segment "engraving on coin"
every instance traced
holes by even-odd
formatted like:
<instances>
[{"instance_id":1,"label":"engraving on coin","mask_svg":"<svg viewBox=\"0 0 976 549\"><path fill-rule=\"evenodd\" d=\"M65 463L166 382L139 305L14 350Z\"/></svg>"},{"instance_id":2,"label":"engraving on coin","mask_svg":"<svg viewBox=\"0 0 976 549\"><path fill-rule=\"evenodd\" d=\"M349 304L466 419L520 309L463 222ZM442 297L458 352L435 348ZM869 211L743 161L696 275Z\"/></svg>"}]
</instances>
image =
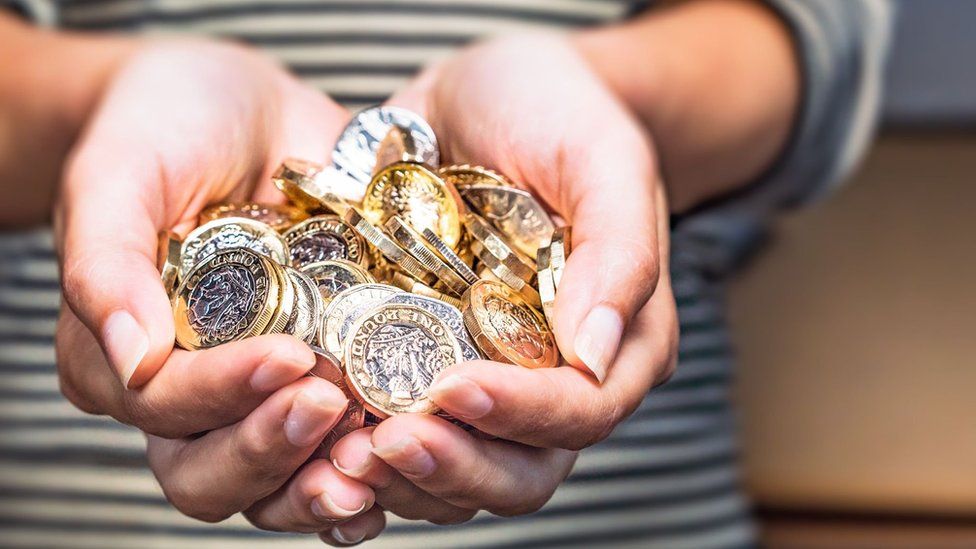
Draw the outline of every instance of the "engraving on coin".
<instances>
[{"instance_id":1,"label":"engraving on coin","mask_svg":"<svg viewBox=\"0 0 976 549\"><path fill-rule=\"evenodd\" d=\"M340 136L332 155L332 160L334 171L333 177L344 180L344 186L349 189L349 199L355 201L362 200L377 163L377 152L383 140L387 137L391 128L398 127L408 135L412 143L416 160L435 167L439 164L439 151L435 134L425 120L415 113L398 107L377 106L365 109L355 115Z\"/></svg>"},{"instance_id":2,"label":"engraving on coin","mask_svg":"<svg viewBox=\"0 0 976 549\"><path fill-rule=\"evenodd\" d=\"M343 259L362 265L366 260L364 239L337 216L328 215L312 217L293 227L283 235L288 245L293 265L300 267L306 264L328 260Z\"/></svg>"},{"instance_id":3,"label":"engraving on coin","mask_svg":"<svg viewBox=\"0 0 976 549\"><path fill-rule=\"evenodd\" d=\"M531 368L555 366L558 360L558 352L553 335L541 314L533 308L513 290L501 283L483 280L472 286L463 298L465 325L483 352L493 360L504 361Z\"/></svg>"},{"instance_id":4,"label":"engraving on coin","mask_svg":"<svg viewBox=\"0 0 976 549\"><path fill-rule=\"evenodd\" d=\"M270 261L246 249L239 249L219 252L205 260L189 273L177 291L174 307L174 318L176 322L177 341L183 348L196 349L209 347L222 343L261 333L269 323L279 301L278 282Z\"/></svg>"},{"instance_id":5,"label":"engraving on coin","mask_svg":"<svg viewBox=\"0 0 976 549\"><path fill-rule=\"evenodd\" d=\"M340 360L344 360L345 341L342 337L342 327L348 317L363 304L378 305L391 296L404 291L399 288L383 284L361 284L345 290L336 295L326 308L320 332L319 341L324 343L325 348Z\"/></svg>"},{"instance_id":6,"label":"engraving on coin","mask_svg":"<svg viewBox=\"0 0 976 549\"><path fill-rule=\"evenodd\" d=\"M328 260L302 265L299 270L311 278L316 286L324 303L327 304L340 292L357 285L375 282L372 276L357 265L344 260Z\"/></svg>"},{"instance_id":7,"label":"engraving on coin","mask_svg":"<svg viewBox=\"0 0 976 549\"><path fill-rule=\"evenodd\" d=\"M287 245L280 235L268 225L251 219L228 217L217 219L200 226L190 233L183 242L181 252L181 274L185 275L200 261L211 256L219 251L240 248L246 248L272 259L281 264L289 264Z\"/></svg>"},{"instance_id":8,"label":"engraving on coin","mask_svg":"<svg viewBox=\"0 0 976 549\"><path fill-rule=\"evenodd\" d=\"M456 190L439 178L436 174L420 164L402 162L389 165L378 172L368 185L362 206L364 215L372 224L382 224L395 215L399 216L419 233L426 228L432 231L453 249L458 245L461 237L460 213L464 210Z\"/></svg>"},{"instance_id":9,"label":"engraving on coin","mask_svg":"<svg viewBox=\"0 0 976 549\"><path fill-rule=\"evenodd\" d=\"M437 407L428 399L427 390L439 371L461 360L461 352L458 342L445 323L433 314L418 307L395 304L382 304L366 314L353 328L348 345L347 376L369 405L375 408L374 413L390 415L401 413L436 413Z\"/></svg>"},{"instance_id":10,"label":"engraving on coin","mask_svg":"<svg viewBox=\"0 0 976 549\"><path fill-rule=\"evenodd\" d=\"M473 185L461 191L462 197L509 240L521 253L535 259L538 248L550 239L555 226L552 220L542 206L531 194L518 189L495 186Z\"/></svg>"},{"instance_id":11,"label":"engraving on coin","mask_svg":"<svg viewBox=\"0 0 976 549\"><path fill-rule=\"evenodd\" d=\"M483 358L476 345L465 328L462 313L457 307L432 297L405 293L395 295L386 300L386 304L400 304L417 306L433 314L445 323L458 340L462 353L463 361L478 360Z\"/></svg>"}]
</instances>

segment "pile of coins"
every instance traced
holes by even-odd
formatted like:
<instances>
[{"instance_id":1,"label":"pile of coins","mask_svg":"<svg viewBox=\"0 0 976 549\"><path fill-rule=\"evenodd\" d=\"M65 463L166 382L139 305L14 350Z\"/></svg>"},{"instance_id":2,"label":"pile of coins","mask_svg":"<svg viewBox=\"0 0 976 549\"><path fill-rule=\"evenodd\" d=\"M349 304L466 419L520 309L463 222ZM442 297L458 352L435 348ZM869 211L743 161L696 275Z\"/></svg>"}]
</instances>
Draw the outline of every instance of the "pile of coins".
<instances>
[{"instance_id":1,"label":"pile of coins","mask_svg":"<svg viewBox=\"0 0 976 549\"><path fill-rule=\"evenodd\" d=\"M558 227L537 199L498 173L473 165L439 166L438 143L431 127L420 116L400 108L376 107L358 113L340 137L329 167L300 159L287 159L271 178L288 204L227 203L211 206L200 215L199 226L182 239L170 233L161 242L161 275L172 300L178 346L192 351L267 333L288 333L308 343L321 358L313 373L337 384L350 396L351 404L333 437L398 413L441 413L426 391L441 370L456 363L484 358L531 368L555 367L560 359L552 332L552 305L570 247L570 227Z\"/></svg>"}]
</instances>

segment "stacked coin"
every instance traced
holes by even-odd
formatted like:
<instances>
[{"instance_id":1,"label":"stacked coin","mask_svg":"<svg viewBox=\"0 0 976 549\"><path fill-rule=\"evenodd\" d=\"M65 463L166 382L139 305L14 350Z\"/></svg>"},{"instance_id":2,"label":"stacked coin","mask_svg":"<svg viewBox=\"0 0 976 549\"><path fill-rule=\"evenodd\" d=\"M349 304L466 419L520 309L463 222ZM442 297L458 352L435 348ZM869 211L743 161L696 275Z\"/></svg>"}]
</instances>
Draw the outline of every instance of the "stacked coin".
<instances>
[{"instance_id":1,"label":"stacked coin","mask_svg":"<svg viewBox=\"0 0 976 549\"><path fill-rule=\"evenodd\" d=\"M200 225L179 242L169 235L161 241L161 260L173 304L179 346L196 350L255 335L278 332L292 334L311 344L320 362L312 373L338 384L353 401L339 429L345 432L398 413L441 413L426 392L439 373L451 364L484 358L532 368L557 366L559 355L551 329L556 288L570 250L569 229L557 227L537 198L495 171L472 165L439 166L437 139L424 119L404 109L377 107L358 113L340 137L330 166L303 160L287 159L271 178L291 204L228 203L212 205L200 217Z\"/></svg>"}]
</instances>

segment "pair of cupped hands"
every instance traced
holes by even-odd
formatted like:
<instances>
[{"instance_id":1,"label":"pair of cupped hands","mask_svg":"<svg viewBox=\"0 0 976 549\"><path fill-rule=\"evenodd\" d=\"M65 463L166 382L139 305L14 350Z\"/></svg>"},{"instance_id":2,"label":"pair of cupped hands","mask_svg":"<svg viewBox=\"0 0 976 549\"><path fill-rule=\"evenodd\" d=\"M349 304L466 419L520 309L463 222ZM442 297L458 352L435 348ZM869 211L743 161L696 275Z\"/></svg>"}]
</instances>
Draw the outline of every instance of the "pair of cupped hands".
<instances>
[{"instance_id":1,"label":"pair of cupped hands","mask_svg":"<svg viewBox=\"0 0 976 549\"><path fill-rule=\"evenodd\" d=\"M318 534L328 544L347 545L378 536L385 525L384 512L444 524L469 520L479 509L507 517L540 509L571 470L578 450L602 440L673 370L677 337L675 307L668 275L668 215L650 138L628 109L601 81L571 37L530 35L478 44L430 67L388 102L421 113L436 130L443 162L490 166L524 185L574 228L572 248L555 304L555 336L568 367L534 370L486 361L462 363L444 370L430 389L431 398L446 411L496 438L475 436L436 416L400 415L343 437L325 457L314 452L348 405L343 392L326 380L307 376L316 358L305 344L287 335L266 335L193 352L175 349L171 307L157 271L158 234L167 229L184 235L207 205L223 200L281 202L284 197L270 185L270 173L287 156L324 161L351 114L256 51L208 42L155 41L139 48L116 70L68 162L55 218L65 300L57 331L57 357L63 393L84 412L110 415L147 433L149 464L170 502L185 515L214 522L240 512L258 528Z\"/></svg>"}]
</instances>

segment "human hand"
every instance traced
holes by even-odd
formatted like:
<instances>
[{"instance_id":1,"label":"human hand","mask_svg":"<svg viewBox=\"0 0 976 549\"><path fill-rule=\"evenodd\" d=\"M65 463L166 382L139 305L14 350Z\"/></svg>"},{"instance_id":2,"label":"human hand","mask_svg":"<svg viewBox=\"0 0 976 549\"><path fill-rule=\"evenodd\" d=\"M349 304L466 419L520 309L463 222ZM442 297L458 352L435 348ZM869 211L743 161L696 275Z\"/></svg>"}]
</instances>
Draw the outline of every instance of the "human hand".
<instances>
[{"instance_id":1,"label":"human hand","mask_svg":"<svg viewBox=\"0 0 976 549\"><path fill-rule=\"evenodd\" d=\"M373 487L377 504L400 516L442 523L465 521L481 508L500 515L523 514L541 508L571 469L576 451L600 441L639 405L649 388L667 378L674 369L677 340L676 312L668 274L668 214L650 140L626 109L598 79L567 40L555 37L512 38L477 46L433 68L390 102L425 114L439 137L445 162L479 164L495 169L524 184L573 227L573 251L565 268L555 306L555 334L564 358L577 368L531 369L485 361L464 363L445 370L430 389L431 398L446 411L498 439L478 438L436 416L403 415L389 418L375 428L357 431L340 440L331 453L337 467L349 476Z\"/></svg>"},{"instance_id":2,"label":"human hand","mask_svg":"<svg viewBox=\"0 0 976 549\"><path fill-rule=\"evenodd\" d=\"M270 188L269 173L285 156L324 158L348 118L345 110L315 91L304 87L272 62L243 48L209 43L162 43L147 45L129 59L113 79L71 157L56 214L56 232L65 300L57 331L58 366L63 393L86 412L108 414L149 434L148 459L168 498L182 513L213 522L242 510L256 524L266 529L330 533L336 520L353 518L372 524L383 520L380 511L369 511L373 500L371 489L339 475L327 460L306 461L347 406L343 392L324 380L303 377L314 365L315 357L304 343L285 335L263 336L196 352L173 349L174 327L172 312L155 263L160 230L186 231L208 203L220 200L280 201L280 194Z\"/></svg>"}]
</instances>

